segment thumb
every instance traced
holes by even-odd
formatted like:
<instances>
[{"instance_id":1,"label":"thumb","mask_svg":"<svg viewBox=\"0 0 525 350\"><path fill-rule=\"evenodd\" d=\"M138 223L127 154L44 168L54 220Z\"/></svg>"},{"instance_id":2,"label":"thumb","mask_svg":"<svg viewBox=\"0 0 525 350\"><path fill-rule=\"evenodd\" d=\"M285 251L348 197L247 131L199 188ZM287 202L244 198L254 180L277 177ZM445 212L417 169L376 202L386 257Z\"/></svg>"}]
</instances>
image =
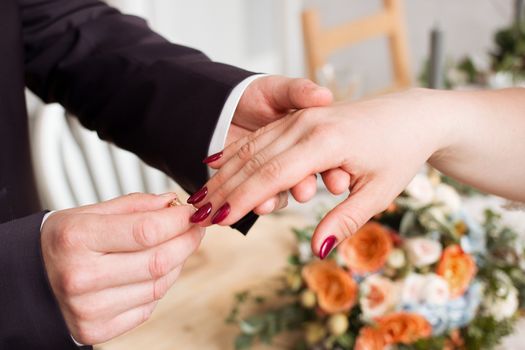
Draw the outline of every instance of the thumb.
<instances>
[{"instance_id":1,"label":"thumb","mask_svg":"<svg viewBox=\"0 0 525 350\"><path fill-rule=\"evenodd\" d=\"M277 76L273 77L270 77L272 87L269 91L270 95L268 99L272 104L274 109L285 112L291 109L300 109L312 107L320 107L330 105L333 101L333 95L329 89L320 86L307 79L299 78L295 79Z\"/></svg>"},{"instance_id":2,"label":"thumb","mask_svg":"<svg viewBox=\"0 0 525 350\"><path fill-rule=\"evenodd\" d=\"M142 212L159 210L170 206L170 204L178 199L176 194L171 192L159 195L142 193L133 193L112 199L101 203L90 205L80 208L82 213L105 214L117 215L120 214L128 214L138 212Z\"/></svg>"},{"instance_id":3,"label":"thumb","mask_svg":"<svg viewBox=\"0 0 525 350\"><path fill-rule=\"evenodd\" d=\"M321 259L325 259L335 247L344 240L354 234L372 217L383 210L381 200L380 191L376 189L372 183L370 183L361 189L351 194L348 198L333 209L324 217L318 225L313 235L311 244L313 252Z\"/></svg>"}]
</instances>

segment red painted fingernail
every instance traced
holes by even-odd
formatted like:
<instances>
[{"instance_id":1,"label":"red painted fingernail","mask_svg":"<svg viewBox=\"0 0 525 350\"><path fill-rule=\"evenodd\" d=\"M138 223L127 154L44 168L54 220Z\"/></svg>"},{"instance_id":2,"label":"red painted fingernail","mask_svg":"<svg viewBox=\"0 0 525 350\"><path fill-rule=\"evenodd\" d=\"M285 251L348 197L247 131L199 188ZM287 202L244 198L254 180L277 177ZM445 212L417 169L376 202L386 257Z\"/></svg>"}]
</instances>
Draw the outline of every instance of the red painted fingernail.
<instances>
[{"instance_id":1,"label":"red painted fingernail","mask_svg":"<svg viewBox=\"0 0 525 350\"><path fill-rule=\"evenodd\" d=\"M197 210L190 218L190 222L195 223L201 222L202 221L206 219L210 214L212 210L212 206L211 203L206 203L206 204Z\"/></svg>"},{"instance_id":2,"label":"red painted fingernail","mask_svg":"<svg viewBox=\"0 0 525 350\"><path fill-rule=\"evenodd\" d=\"M320 259L324 259L329 255L333 248L337 240L335 236L332 235L325 239L325 240L321 246L319 253L319 257Z\"/></svg>"},{"instance_id":3,"label":"red painted fingernail","mask_svg":"<svg viewBox=\"0 0 525 350\"><path fill-rule=\"evenodd\" d=\"M222 151L215 154L209 156L204 159L203 162L204 164L208 164L214 162L218 160L223 157L223 153Z\"/></svg>"},{"instance_id":4,"label":"red painted fingernail","mask_svg":"<svg viewBox=\"0 0 525 350\"><path fill-rule=\"evenodd\" d=\"M208 192L208 191L207 187L203 187L188 198L187 203L190 204L195 204L200 202L207 196Z\"/></svg>"},{"instance_id":5,"label":"red painted fingernail","mask_svg":"<svg viewBox=\"0 0 525 350\"><path fill-rule=\"evenodd\" d=\"M217 224L224 220L229 214L231 209L230 205L227 203L224 204L224 205L219 208L212 218L212 224Z\"/></svg>"}]
</instances>

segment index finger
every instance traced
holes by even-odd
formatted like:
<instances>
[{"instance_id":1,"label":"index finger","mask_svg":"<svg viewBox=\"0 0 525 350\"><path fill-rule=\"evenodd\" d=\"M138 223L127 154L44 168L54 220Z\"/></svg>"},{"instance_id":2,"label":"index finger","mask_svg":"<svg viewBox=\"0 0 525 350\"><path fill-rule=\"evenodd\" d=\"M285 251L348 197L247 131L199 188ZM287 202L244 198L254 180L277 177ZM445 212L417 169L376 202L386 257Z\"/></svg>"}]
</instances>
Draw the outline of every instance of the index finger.
<instances>
[{"instance_id":1,"label":"index finger","mask_svg":"<svg viewBox=\"0 0 525 350\"><path fill-rule=\"evenodd\" d=\"M82 214L82 222L77 225L83 228L84 232L82 240L87 247L91 250L104 253L138 251L148 249L174 238L190 229L192 225L189 219L191 215L195 212L194 208L190 206L176 206L148 212L142 212L129 214L107 215Z\"/></svg>"}]
</instances>

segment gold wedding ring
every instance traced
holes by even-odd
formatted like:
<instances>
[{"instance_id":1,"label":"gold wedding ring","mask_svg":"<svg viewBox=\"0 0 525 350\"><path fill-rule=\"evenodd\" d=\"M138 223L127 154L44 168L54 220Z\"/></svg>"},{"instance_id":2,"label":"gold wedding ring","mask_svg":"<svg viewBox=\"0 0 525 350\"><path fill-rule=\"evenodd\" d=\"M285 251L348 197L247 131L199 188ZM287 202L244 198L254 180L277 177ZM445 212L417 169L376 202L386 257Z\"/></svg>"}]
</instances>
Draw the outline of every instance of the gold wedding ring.
<instances>
[{"instance_id":1,"label":"gold wedding ring","mask_svg":"<svg viewBox=\"0 0 525 350\"><path fill-rule=\"evenodd\" d=\"M171 201L169 205L169 206L174 207L178 206L182 206L183 204L178 198L177 196L176 198Z\"/></svg>"}]
</instances>

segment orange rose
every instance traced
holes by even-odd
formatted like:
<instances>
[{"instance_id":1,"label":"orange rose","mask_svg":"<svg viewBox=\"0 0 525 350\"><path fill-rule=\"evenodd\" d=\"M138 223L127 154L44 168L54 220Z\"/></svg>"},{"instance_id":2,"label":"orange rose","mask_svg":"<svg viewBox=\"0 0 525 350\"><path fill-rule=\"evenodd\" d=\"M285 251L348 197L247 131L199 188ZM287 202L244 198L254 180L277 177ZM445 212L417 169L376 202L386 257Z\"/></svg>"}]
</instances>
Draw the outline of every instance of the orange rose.
<instances>
[{"instance_id":1,"label":"orange rose","mask_svg":"<svg viewBox=\"0 0 525 350\"><path fill-rule=\"evenodd\" d=\"M437 267L436 273L444 278L448 282L452 298L461 296L465 292L476 273L476 267L474 259L469 254L465 253L459 245L451 245L446 248L443 253Z\"/></svg>"},{"instance_id":2,"label":"orange rose","mask_svg":"<svg viewBox=\"0 0 525 350\"><path fill-rule=\"evenodd\" d=\"M432 329L430 324L423 316L413 313L400 312L398 313L393 313L377 319L377 326L383 333L385 337L385 342L388 344L393 344L397 343L410 344L420 339L428 337L431 335Z\"/></svg>"},{"instance_id":3,"label":"orange rose","mask_svg":"<svg viewBox=\"0 0 525 350\"><path fill-rule=\"evenodd\" d=\"M321 309L328 313L334 313L348 311L356 303L358 291L357 283L352 278L346 271L339 267L332 261L314 261L303 268L302 275L309 288L317 294L318 302Z\"/></svg>"},{"instance_id":4,"label":"orange rose","mask_svg":"<svg viewBox=\"0 0 525 350\"><path fill-rule=\"evenodd\" d=\"M349 269L358 274L362 274L379 270L385 263L389 255L392 248L392 240L388 230L377 222L369 222L362 227L359 231L352 236L341 243L338 248L338 252L345 261Z\"/></svg>"},{"instance_id":5,"label":"orange rose","mask_svg":"<svg viewBox=\"0 0 525 350\"><path fill-rule=\"evenodd\" d=\"M363 327L360 331L355 344L355 350L383 350L386 346L384 333L378 328L367 327Z\"/></svg>"}]
</instances>

